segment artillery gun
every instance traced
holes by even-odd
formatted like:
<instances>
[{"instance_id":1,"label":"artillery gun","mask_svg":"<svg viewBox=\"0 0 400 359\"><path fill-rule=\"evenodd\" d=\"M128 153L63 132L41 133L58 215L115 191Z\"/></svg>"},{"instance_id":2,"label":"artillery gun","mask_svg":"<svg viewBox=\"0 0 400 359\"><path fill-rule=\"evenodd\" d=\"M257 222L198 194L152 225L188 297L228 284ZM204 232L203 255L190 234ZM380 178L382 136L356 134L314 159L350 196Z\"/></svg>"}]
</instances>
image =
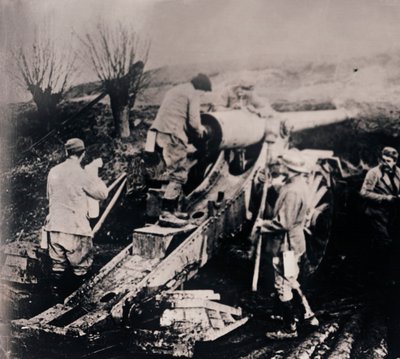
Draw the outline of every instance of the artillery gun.
<instances>
[{"instance_id":1,"label":"artillery gun","mask_svg":"<svg viewBox=\"0 0 400 359\"><path fill-rule=\"evenodd\" d=\"M276 159L288 145L288 137L281 120L261 118L245 110L230 111L202 114L202 120L210 135L208 141L200 149L201 157L190 178L186 191L186 209L190 215L189 224L182 228L161 227L151 222L144 227L134 230L131 243L107 264L93 277L63 301L30 319L20 319L12 322L12 333L19 347L39 348L38 342L52 343L52 349L60 352L66 347L80 350L105 346L109 343L124 341L133 348L155 353L192 357L195 343L199 341L213 341L248 321L240 309L217 303L219 295L211 291L183 291L178 289L198 272L219 249L222 242L241 233L246 225L255 219L260 203L257 182L259 171L267 165L272 168L276 163ZM309 260L311 271L318 266L323 256L329 236L325 233L316 239L319 219L324 213L329 215L329 188L332 183L329 163L337 165L337 172L341 171L340 163L330 151L306 151L313 169L309 181L310 190L309 213L306 231L309 245L317 244L318 250L312 251ZM343 110L285 113L285 126L295 131L342 121L350 116ZM150 219L157 217L164 188L160 185L148 190L146 213ZM271 132L279 135L271 137Z\"/></svg>"}]
</instances>

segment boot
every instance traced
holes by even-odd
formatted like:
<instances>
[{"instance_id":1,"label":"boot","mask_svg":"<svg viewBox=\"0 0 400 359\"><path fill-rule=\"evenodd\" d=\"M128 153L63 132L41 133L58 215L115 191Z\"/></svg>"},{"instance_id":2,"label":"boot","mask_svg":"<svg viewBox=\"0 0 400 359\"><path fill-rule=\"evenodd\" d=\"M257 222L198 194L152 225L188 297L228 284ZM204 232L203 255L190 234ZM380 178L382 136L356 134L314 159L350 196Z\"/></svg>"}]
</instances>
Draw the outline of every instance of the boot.
<instances>
[{"instance_id":1,"label":"boot","mask_svg":"<svg viewBox=\"0 0 400 359\"><path fill-rule=\"evenodd\" d=\"M274 331L270 331L265 334L268 339L277 340L293 339L298 337L297 328L295 317L293 309L293 305L291 301L282 302L283 325L281 329Z\"/></svg>"},{"instance_id":2,"label":"boot","mask_svg":"<svg viewBox=\"0 0 400 359\"><path fill-rule=\"evenodd\" d=\"M312 316L303 319L302 325L303 324L305 326L310 328L311 329L317 328L319 325L319 321L317 317L313 314Z\"/></svg>"},{"instance_id":3,"label":"boot","mask_svg":"<svg viewBox=\"0 0 400 359\"><path fill-rule=\"evenodd\" d=\"M58 303L62 303L65 297L63 279L64 281L65 273L63 272L53 272L55 271L51 272L50 285L51 302L56 304Z\"/></svg>"},{"instance_id":4,"label":"boot","mask_svg":"<svg viewBox=\"0 0 400 359\"><path fill-rule=\"evenodd\" d=\"M294 294L294 298L293 300L295 304L299 309L300 313L299 314L299 319L301 324L306 328L311 330L316 329L319 325L319 321L316 317L309 304L307 298L303 295L305 294L300 295L299 291L295 289Z\"/></svg>"},{"instance_id":5,"label":"boot","mask_svg":"<svg viewBox=\"0 0 400 359\"><path fill-rule=\"evenodd\" d=\"M178 228L186 226L188 223L187 219L179 218L176 211L177 205L177 200L173 200L167 199L164 198L162 202L162 211L159 218L159 225L161 226Z\"/></svg>"},{"instance_id":6,"label":"boot","mask_svg":"<svg viewBox=\"0 0 400 359\"><path fill-rule=\"evenodd\" d=\"M87 273L83 275L79 275L73 274L73 288L72 292L77 290L78 289L91 277L91 273L89 272L87 272Z\"/></svg>"},{"instance_id":7,"label":"boot","mask_svg":"<svg viewBox=\"0 0 400 359\"><path fill-rule=\"evenodd\" d=\"M272 314L269 315L268 318L273 321L283 322L284 319L283 314L282 302L278 299L277 295L275 294L273 298L273 310Z\"/></svg>"}]
</instances>

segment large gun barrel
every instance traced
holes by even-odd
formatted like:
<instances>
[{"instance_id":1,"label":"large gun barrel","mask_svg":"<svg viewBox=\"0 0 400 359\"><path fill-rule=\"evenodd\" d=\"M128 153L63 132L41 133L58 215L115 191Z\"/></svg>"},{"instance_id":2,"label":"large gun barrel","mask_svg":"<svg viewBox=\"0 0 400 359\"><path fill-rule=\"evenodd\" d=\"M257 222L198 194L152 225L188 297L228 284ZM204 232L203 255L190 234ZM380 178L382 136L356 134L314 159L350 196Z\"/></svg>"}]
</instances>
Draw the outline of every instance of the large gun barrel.
<instances>
[{"instance_id":1,"label":"large gun barrel","mask_svg":"<svg viewBox=\"0 0 400 359\"><path fill-rule=\"evenodd\" d=\"M235 110L201 114L202 123L207 127L212 147L219 150L241 148L247 147L261 141L264 137L266 130L279 126L280 122L285 121L287 126L295 131L341 122L349 118L350 114L343 109L337 110L305 111L277 113L276 118L262 118L257 115L246 110Z\"/></svg>"}]
</instances>

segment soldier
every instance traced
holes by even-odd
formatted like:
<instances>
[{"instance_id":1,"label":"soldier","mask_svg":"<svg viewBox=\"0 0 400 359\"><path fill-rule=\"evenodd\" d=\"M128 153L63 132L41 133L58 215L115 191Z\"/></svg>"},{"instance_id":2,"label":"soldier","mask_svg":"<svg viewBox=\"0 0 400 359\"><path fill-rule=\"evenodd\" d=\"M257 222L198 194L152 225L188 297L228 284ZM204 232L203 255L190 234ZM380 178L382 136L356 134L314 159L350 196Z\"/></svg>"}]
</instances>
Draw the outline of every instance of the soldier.
<instances>
[{"instance_id":1,"label":"soldier","mask_svg":"<svg viewBox=\"0 0 400 359\"><path fill-rule=\"evenodd\" d=\"M267 252L271 255L274 272L274 284L282 309L283 325L280 330L265 333L269 339L284 339L297 337L297 329L293 304L293 289L301 295L305 311L304 318L309 325L318 326L318 321L315 317L301 291L297 280L299 272L299 262L306 249L304 230L304 225L307 209L307 196L308 190L304 174L309 172L304 159L298 150L293 149L286 152L282 158L281 172L286 178L280 190L273 212L273 218L269 220L258 219L256 225L263 233L267 234L266 246Z\"/></svg>"},{"instance_id":2,"label":"soldier","mask_svg":"<svg viewBox=\"0 0 400 359\"><path fill-rule=\"evenodd\" d=\"M398 157L398 151L391 147L385 147L381 153L378 166L369 170L364 180L360 193L361 197L366 201L366 209L365 211L371 225L373 254L376 260L381 261L386 261L389 257L392 245L400 242L399 200L400 182L400 169L396 165Z\"/></svg>"},{"instance_id":3,"label":"soldier","mask_svg":"<svg viewBox=\"0 0 400 359\"><path fill-rule=\"evenodd\" d=\"M96 160L87 166L85 171L80 165L85 154L85 147L83 141L77 138L71 138L65 144L65 148L67 159L49 171L47 183L47 194L49 201L49 214L46 221L45 230L49 232L49 241L48 245L49 255L52 263L53 293L58 298L66 289L69 281L65 275L68 268L71 267L74 276L72 280L75 285L79 285L87 275L93 261L92 254L92 246L91 229L88 218L88 196L97 200L103 200L107 198L108 192L106 185L94 172L88 169L93 166L101 166L101 160Z\"/></svg>"},{"instance_id":4,"label":"soldier","mask_svg":"<svg viewBox=\"0 0 400 359\"><path fill-rule=\"evenodd\" d=\"M162 155L166 165L166 172L169 178L169 182L165 191L162 203L162 212L160 216L160 224L169 226L180 227L187 224L187 214L178 211L179 202L183 194L182 189L183 185L187 182L189 171L198 161L193 157L197 149L191 144L204 138L206 133L205 127L201 124L200 117L200 91L211 91L211 83L208 77L203 74L199 74L188 83L175 86L167 92L160 107L156 117L149 131L146 147L151 153L152 147L149 143L155 133L155 143L162 151Z\"/></svg>"},{"instance_id":5,"label":"soldier","mask_svg":"<svg viewBox=\"0 0 400 359\"><path fill-rule=\"evenodd\" d=\"M214 111L223 111L233 109L245 109L262 117L266 117L274 111L269 104L268 101L264 100L257 95L254 90L254 85L248 81L241 79L236 84L226 87L219 96L219 98L211 108Z\"/></svg>"},{"instance_id":6,"label":"soldier","mask_svg":"<svg viewBox=\"0 0 400 359\"><path fill-rule=\"evenodd\" d=\"M387 319L387 330L388 358L400 358L400 344L398 338L400 330L400 312L399 308L400 288L400 202L399 198L400 188L400 168L396 165L398 158L398 151L391 147L385 147L381 153L378 165L367 172L360 193L366 204L365 210L370 228L372 243L370 243L368 261L375 272L376 280L371 282L371 277L368 282L373 284L374 288L373 293L376 293L376 286L386 284L382 291L386 303L385 308Z\"/></svg>"}]
</instances>

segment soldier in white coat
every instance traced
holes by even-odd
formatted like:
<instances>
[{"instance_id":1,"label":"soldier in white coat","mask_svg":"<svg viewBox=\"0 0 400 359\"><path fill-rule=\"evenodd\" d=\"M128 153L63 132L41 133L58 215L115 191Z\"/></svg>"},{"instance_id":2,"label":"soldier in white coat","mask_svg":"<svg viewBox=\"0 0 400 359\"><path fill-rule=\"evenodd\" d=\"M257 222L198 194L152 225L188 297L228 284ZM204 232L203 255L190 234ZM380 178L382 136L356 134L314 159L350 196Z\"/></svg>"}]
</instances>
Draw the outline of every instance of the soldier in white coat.
<instances>
[{"instance_id":1,"label":"soldier in white coat","mask_svg":"<svg viewBox=\"0 0 400 359\"><path fill-rule=\"evenodd\" d=\"M83 169L81 163L85 153L85 147L83 141L77 138L71 138L65 144L65 148L67 159L50 170L47 182L47 194L49 202L49 214L46 222L45 229L49 234L48 252L52 265L52 271L54 295L59 296L61 291L65 286L65 276L67 269L71 269L77 283L81 283L87 274L93 262L92 247L93 247L91 229L88 217L88 197L98 200L103 200L107 198L108 192L106 185L95 172Z\"/></svg>"}]
</instances>

